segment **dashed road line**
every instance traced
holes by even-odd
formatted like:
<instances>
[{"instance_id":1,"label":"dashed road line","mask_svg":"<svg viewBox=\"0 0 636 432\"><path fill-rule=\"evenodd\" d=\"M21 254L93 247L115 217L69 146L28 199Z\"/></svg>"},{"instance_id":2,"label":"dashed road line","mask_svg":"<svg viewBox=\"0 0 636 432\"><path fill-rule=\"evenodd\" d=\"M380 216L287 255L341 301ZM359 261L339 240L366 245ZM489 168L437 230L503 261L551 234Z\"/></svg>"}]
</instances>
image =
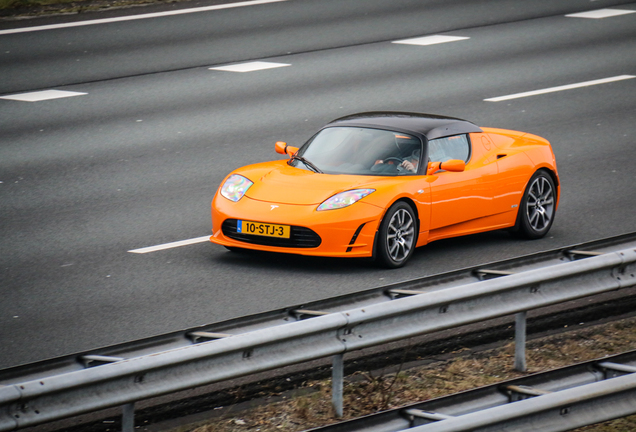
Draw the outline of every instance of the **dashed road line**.
<instances>
[{"instance_id":1,"label":"dashed road line","mask_svg":"<svg viewBox=\"0 0 636 432\"><path fill-rule=\"evenodd\" d=\"M622 75L618 76L595 80L560 86L548 88L525 92L508 95L485 99L483 101L493 102L497 102L514 99L528 97L543 94L568 90L578 88L597 85L635 78L636 76L630 75Z\"/></svg>"},{"instance_id":2,"label":"dashed road line","mask_svg":"<svg viewBox=\"0 0 636 432\"><path fill-rule=\"evenodd\" d=\"M55 90L46 90L44 91L40 91L16 94L4 96L0 97L0 99L13 100L17 101L30 102L35 102L47 100L71 97L85 95L88 93L67 91Z\"/></svg>"},{"instance_id":3,"label":"dashed road line","mask_svg":"<svg viewBox=\"0 0 636 432\"><path fill-rule=\"evenodd\" d=\"M199 237L186 240L178 241L159 245L146 247L137 249L129 250L130 253L143 254L163 250L205 242L209 242L210 235L206 235L208 236Z\"/></svg>"},{"instance_id":4,"label":"dashed road line","mask_svg":"<svg viewBox=\"0 0 636 432\"><path fill-rule=\"evenodd\" d=\"M636 13L635 10L609 9L600 9L596 10L578 13L564 15L567 17L578 18L599 19L624 15L634 13Z\"/></svg>"},{"instance_id":5,"label":"dashed road line","mask_svg":"<svg viewBox=\"0 0 636 432\"><path fill-rule=\"evenodd\" d=\"M110 23L128 21L178 15L218 10L235 8L286 1L288 0L254 0L225 4L202 7L152 13L100 19L65 23L21 28L0 30L0 35L22 33L49 30Z\"/></svg>"},{"instance_id":6,"label":"dashed road line","mask_svg":"<svg viewBox=\"0 0 636 432\"><path fill-rule=\"evenodd\" d=\"M427 36L394 41L391 43L398 44L403 44L424 46L445 43L458 41L462 40L471 39L468 37L455 36L437 35L433 35L431 36Z\"/></svg>"},{"instance_id":7,"label":"dashed road line","mask_svg":"<svg viewBox=\"0 0 636 432\"><path fill-rule=\"evenodd\" d=\"M282 67L291 66L290 64L270 62L259 61L250 62L209 68L210 70L214 70L236 72L249 72L269 69Z\"/></svg>"}]
</instances>

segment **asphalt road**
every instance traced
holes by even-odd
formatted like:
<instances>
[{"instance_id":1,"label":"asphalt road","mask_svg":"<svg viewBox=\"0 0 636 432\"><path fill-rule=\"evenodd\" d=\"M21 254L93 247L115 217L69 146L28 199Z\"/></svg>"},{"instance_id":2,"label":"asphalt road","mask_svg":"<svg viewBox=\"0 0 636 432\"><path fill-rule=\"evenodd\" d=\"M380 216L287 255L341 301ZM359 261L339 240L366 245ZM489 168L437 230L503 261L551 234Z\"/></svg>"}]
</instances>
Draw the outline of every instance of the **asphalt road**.
<instances>
[{"instance_id":1,"label":"asphalt road","mask_svg":"<svg viewBox=\"0 0 636 432\"><path fill-rule=\"evenodd\" d=\"M56 29L7 33L17 28L76 22L97 16L51 18L0 23L0 368L21 364L410 279L636 230L636 173L632 161L636 156L636 77L496 102L484 99L614 77L636 76L636 13L597 19L568 17L564 14L607 8L635 12L636 3L603 1L500 1L468 2L345 0L291 0L269 4ZM324 259L268 254L239 255L205 242L138 255L128 250L205 236L210 233L209 204L216 189L227 172L246 163L275 159L274 142L279 139L298 146L326 122L346 114L373 110L417 111L463 117L480 125L521 130L545 137L553 143L562 183L562 199L552 231L541 241L523 241L495 232L433 243L418 250L405 268L385 271L365 261ZM10 99L17 93L50 89L83 93L77 96L33 102ZM290 65L242 74L208 68L254 60ZM391 43L398 40L437 34L469 38L447 43L424 46Z\"/></svg>"}]
</instances>

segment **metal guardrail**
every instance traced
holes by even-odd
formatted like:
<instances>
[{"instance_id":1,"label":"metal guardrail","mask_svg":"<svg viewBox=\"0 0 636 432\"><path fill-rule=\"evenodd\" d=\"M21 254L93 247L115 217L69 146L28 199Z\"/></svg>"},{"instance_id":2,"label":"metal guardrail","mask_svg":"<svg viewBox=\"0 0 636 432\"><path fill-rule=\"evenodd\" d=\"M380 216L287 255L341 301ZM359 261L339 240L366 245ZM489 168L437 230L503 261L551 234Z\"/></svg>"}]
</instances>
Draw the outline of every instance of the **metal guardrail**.
<instances>
[{"instance_id":1,"label":"metal guardrail","mask_svg":"<svg viewBox=\"0 0 636 432\"><path fill-rule=\"evenodd\" d=\"M334 377L341 377L342 357L344 353L410 337L516 313L524 314L528 310L636 285L636 251L634 247L564 263L564 256L574 257L596 255L578 247L545 254L563 263L550 266L537 265L537 256L524 262L530 269L498 278L457 285L457 275L438 278L424 290L411 289L419 282L412 282L369 292L359 297L356 307L348 308L351 297L337 298L328 314L317 313L313 308L300 308L275 314L276 320L285 324L262 327L262 323L273 316L250 317L240 334L224 330L223 326L214 332L205 329L190 332L186 335L199 343L124 359L120 355L100 353L83 356L84 362L101 364L100 366L26 380L13 381L0 388L0 431L12 430L115 406L127 406L128 418L125 423L131 425L131 405L136 401L303 362L330 356L334 356ZM625 244L635 241L632 235L619 240L608 241L605 245ZM342 383L335 379L335 404L338 411L338 390ZM297 315L297 322L287 322L291 313ZM148 346L135 346L137 350L149 350ZM230 329L237 322L229 322L224 329ZM489 276L482 270L481 278Z\"/></svg>"},{"instance_id":2,"label":"metal guardrail","mask_svg":"<svg viewBox=\"0 0 636 432\"><path fill-rule=\"evenodd\" d=\"M415 431L419 432L503 430L538 430L544 432L568 430L636 413L636 350L617 355L507 381L406 406L319 428L311 429L311 432L384 432Z\"/></svg>"},{"instance_id":3,"label":"metal guardrail","mask_svg":"<svg viewBox=\"0 0 636 432\"><path fill-rule=\"evenodd\" d=\"M584 243L496 262L489 263L445 273L415 279L354 293L289 307L179 331L116 345L104 347L0 370L0 385L9 385L80 370L110 363L116 360L143 356L188 346L193 344L272 327L314 317L318 313L340 312L373 304L385 302L411 294L438 290L534 269L543 268L553 265L632 247L636 248L636 232L625 235Z\"/></svg>"}]
</instances>

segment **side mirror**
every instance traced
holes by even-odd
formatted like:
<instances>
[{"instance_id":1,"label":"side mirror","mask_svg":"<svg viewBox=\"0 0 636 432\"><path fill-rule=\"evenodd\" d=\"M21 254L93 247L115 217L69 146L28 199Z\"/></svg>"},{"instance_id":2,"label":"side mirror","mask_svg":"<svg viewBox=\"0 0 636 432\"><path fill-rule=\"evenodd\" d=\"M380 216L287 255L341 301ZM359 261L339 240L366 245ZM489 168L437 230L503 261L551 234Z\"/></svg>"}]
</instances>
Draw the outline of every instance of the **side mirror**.
<instances>
[{"instance_id":1,"label":"side mirror","mask_svg":"<svg viewBox=\"0 0 636 432\"><path fill-rule=\"evenodd\" d=\"M275 149L276 153L282 154L286 154L287 143L285 142L278 141L275 145Z\"/></svg>"},{"instance_id":2,"label":"side mirror","mask_svg":"<svg viewBox=\"0 0 636 432\"><path fill-rule=\"evenodd\" d=\"M299 148L287 145L287 143L279 141L275 145L275 149L276 153L289 155L290 157L297 152Z\"/></svg>"},{"instance_id":3,"label":"side mirror","mask_svg":"<svg viewBox=\"0 0 636 432\"><path fill-rule=\"evenodd\" d=\"M452 159L444 162L429 162L427 170L427 175L432 175L438 171L443 170L453 172L463 172L465 169L465 162L461 160Z\"/></svg>"},{"instance_id":4,"label":"side mirror","mask_svg":"<svg viewBox=\"0 0 636 432\"><path fill-rule=\"evenodd\" d=\"M441 163L440 169L453 172L463 172L465 169L465 162L462 160L452 159Z\"/></svg>"}]
</instances>

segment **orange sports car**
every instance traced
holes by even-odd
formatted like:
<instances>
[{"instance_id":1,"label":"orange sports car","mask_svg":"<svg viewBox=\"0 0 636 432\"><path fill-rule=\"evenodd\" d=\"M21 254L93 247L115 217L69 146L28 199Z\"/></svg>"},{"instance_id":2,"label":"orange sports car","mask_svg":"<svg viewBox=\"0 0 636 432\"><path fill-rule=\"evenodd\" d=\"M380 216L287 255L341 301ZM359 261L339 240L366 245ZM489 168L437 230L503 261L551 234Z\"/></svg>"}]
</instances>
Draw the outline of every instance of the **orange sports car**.
<instances>
[{"instance_id":1,"label":"orange sports car","mask_svg":"<svg viewBox=\"0 0 636 432\"><path fill-rule=\"evenodd\" d=\"M247 249L330 257L373 257L387 268L403 267L416 248L435 240L492 230L508 228L526 238L534 239L544 237L553 223L559 200L560 188L555 158L550 143L541 137L517 131L480 127L461 119L425 114L393 112L373 112L352 115L335 120L325 126L299 148L277 141L276 152L288 155L288 159L260 163L239 168L228 175L219 188L212 202L212 242L231 249Z\"/></svg>"}]
</instances>

